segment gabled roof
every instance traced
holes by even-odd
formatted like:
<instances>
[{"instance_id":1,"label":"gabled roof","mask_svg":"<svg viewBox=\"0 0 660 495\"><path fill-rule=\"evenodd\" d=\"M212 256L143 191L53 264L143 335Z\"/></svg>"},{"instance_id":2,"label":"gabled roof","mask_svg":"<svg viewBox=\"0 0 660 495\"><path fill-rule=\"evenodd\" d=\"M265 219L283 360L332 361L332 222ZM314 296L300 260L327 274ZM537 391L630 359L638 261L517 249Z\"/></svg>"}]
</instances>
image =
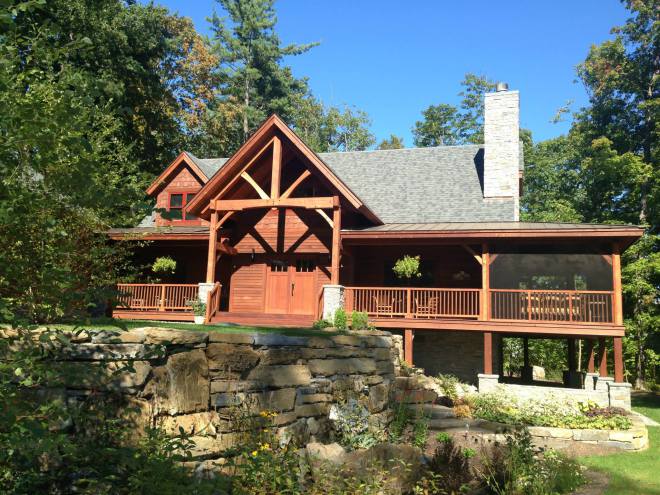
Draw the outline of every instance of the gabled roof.
<instances>
[{"instance_id":1,"label":"gabled roof","mask_svg":"<svg viewBox=\"0 0 660 495\"><path fill-rule=\"evenodd\" d=\"M147 195L152 195L158 192L161 188L165 187L175 172L183 165L187 165L200 180L203 184L207 182L210 177L218 170L213 167L200 167L196 159L191 154L184 151L177 156L173 161L152 183L146 191Z\"/></svg>"},{"instance_id":2,"label":"gabled roof","mask_svg":"<svg viewBox=\"0 0 660 495\"><path fill-rule=\"evenodd\" d=\"M233 156L220 165L220 159L197 160L204 166L219 166L218 170L186 207L187 211L199 216L204 214L210 200L220 191L220 187L238 173L245 162L253 156L271 139L275 136L283 138L301 155L310 163L313 169L328 181L345 201L376 224L383 223L342 180L276 115L273 115L264 121L257 131L253 134Z\"/></svg>"},{"instance_id":3,"label":"gabled roof","mask_svg":"<svg viewBox=\"0 0 660 495\"><path fill-rule=\"evenodd\" d=\"M483 162L484 148L480 145L467 145L368 151L322 153L316 154L340 180L352 191L385 223L461 222L506 221L513 220L516 204L513 198L483 198ZM198 159L212 176L226 163L226 159Z\"/></svg>"}]
</instances>

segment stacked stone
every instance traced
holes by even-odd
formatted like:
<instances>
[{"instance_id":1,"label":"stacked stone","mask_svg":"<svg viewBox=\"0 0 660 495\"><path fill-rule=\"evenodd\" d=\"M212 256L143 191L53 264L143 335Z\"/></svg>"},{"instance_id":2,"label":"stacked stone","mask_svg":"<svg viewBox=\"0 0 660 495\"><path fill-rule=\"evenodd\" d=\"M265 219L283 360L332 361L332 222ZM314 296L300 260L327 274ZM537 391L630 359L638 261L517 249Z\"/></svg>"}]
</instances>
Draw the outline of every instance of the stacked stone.
<instances>
[{"instance_id":1,"label":"stacked stone","mask_svg":"<svg viewBox=\"0 0 660 495\"><path fill-rule=\"evenodd\" d=\"M232 416L237 408L254 416L269 410L279 439L284 443L293 439L300 443L329 440L330 428L328 414L332 404L350 397L356 398L368 408L375 425L386 425L390 415L388 405L400 353L392 336L385 331L323 336L290 336L260 333L253 334L183 331L151 327L122 331L77 334L75 343L61 350L52 366L61 368L59 383L54 384L68 400L96 391L118 392L129 406L140 411L137 418L139 426L158 426L174 437L182 430L196 443L192 454L198 461L222 458L225 451L238 443L241 435Z\"/></svg>"}]
</instances>

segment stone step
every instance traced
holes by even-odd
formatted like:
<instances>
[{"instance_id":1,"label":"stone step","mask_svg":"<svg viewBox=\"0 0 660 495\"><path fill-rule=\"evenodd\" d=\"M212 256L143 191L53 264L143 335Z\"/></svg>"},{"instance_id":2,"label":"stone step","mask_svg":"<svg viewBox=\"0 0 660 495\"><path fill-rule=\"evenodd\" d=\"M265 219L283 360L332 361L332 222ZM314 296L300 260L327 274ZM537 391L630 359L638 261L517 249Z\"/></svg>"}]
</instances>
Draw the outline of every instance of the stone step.
<instances>
[{"instance_id":1,"label":"stone step","mask_svg":"<svg viewBox=\"0 0 660 495\"><path fill-rule=\"evenodd\" d=\"M431 419L436 419L455 418L455 414L452 408L450 407L434 404L421 404L417 405L411 405L409 408L416 412L421 412L427 417Z\"/></svg>"}]
</instances>

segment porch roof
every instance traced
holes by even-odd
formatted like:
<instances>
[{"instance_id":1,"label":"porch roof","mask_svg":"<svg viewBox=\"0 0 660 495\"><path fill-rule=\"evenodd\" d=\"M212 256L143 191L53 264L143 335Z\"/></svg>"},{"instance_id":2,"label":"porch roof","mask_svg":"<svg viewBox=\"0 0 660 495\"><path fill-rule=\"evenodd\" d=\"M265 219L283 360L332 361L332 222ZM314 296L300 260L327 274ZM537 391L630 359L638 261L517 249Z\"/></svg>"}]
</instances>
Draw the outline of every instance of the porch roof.
<instances>
[{"instance_id":1,"label":"porch roof","mask_svg":"<svg viewBox=\"0 0 660 495\"><path fill-rule=\"evenodd\" d=\"M468 238L481 239L514 238L538 239L551 238L594 238L609 239L620 242L622 248L627 247L644 234L644 228L632 225L617 224L546 223L526 222L507 221L509 222L447 222L425 223L391 223L358 230L342 230L342 240L393 239L405 240L412 239L453 239Z\"/></svg>"}]
</instances>

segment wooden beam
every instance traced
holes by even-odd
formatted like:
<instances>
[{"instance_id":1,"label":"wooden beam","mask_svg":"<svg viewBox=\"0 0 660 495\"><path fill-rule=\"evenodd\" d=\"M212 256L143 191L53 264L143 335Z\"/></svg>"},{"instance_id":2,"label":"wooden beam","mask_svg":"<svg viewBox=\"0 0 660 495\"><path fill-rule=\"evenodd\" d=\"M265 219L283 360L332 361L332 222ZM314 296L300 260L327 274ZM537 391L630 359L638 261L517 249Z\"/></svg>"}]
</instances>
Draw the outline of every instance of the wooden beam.
<instances>
[{"instance_id":1,"label":"wooden beam","mask_svg":"<svg viewBox=\"0 0 660 495\"><path fill-rule=\"evenodd\" d=\"M214 230L218 231L223 225L235 212L233 211L228 211L217 223Z\"/></svg>"},{"instance_id":2,"label":"wooden beam","mask_svg":"<svg viewBox=\"0 0 660 495\"><path fill-rule=\"evenodd\" d=\"M281 170L282 166L282 145L279 137L275 136L273 143L272 164L271 193L271 197L275 199L280 197Z\"/></svg>"},{"instance_id":3,"label":"wooden beam","mask_svg":"<svg viewBox=\"0 0 660 495\"><path fill-rule=\"evenodd\" d=\"M612 263L613 287L614 294L612 307L613 311L613 322L620 325L623 324L623 311L622 294L621 271L620 253L619 244L613 244Z\"/></svg>"},{"instance_id":4,"label":"wooden beam","mask_svg":"<svg viewBox=\"0 0 660 495\"><path fill-rule=\"evenodd\" d=\"M217 228L216 228L219 218L219 212L213 211L211 217L211 222L209 234L208 249L207 262L206 283L215 283L216 250L217 236Z\"/></svg>"},{"instance_id":5,"label":"wooden beam","mask_svg":"<svg viewBox=\"0 0 660 495\"><path fill-rule=\"evenodd\" d=\"M489 272L490 256L488 246L485 242L482 246L482 280L481 303L479 319L482 320L489 320L489 300L490 296L489 285Z\"/></svg>"},{"instance_id":6,"label":"wooden beam","mask_svg":"<svg viewBox=\"0 0 660 495\"><path fill-rule=\"evenodd\" d=\"M324 210L320 209L316 209L315 211L323 218L324 218L331 228L334 228L334 223L332 219L326 214Z\"/></svg>"},{"instance_id":7,"label":"wooden beam","mask_svg":"<svg viewBox=\"0 0 660 495\"><path fill-rule=\"evenodd\" d=\"M338 202L336 197L311 197L309 198L248 199L222 200L214 200L212 203L212 209L218 211L240 211L249 209L264 208L289 208L324 209L333 208Z\"/></svg>"},{"instance_id":8,"label":"wooden beam","mask_svg":"<svg viewBox=\"0 0 660 495\"><path fill-rule=\"evenodd\" d=\"M461 244L461 245L467 252L471 254L480 265L483 265L483 261L482 257L475 252L469 245L465 244Z\"/></svg>"},{"instance_id":9,"label":"wooden beam","mask_svg":"<svg viewBox=\"0 0 660 495\"><path fill-rule=\"evenodd\" d=\"M607 350L605 338L600 337L599 340L599 377L608 377L607 362Z\"/></svg>"},{"instance_id":10,"label":"wooden beam","mask_svg":"<svg viewBox=\"0 0 660 495\"><path fill-rule=\"evenodd\" d=\"M492 358L492 336L493 338L492 332L484 332L484 374L490 375L493 373Z\"/></svg>"},{"instance_id":11,"label":"wooden beam","mask_svg":"<svg viewBox=\"0 0 660 495\"><path fill-rule=\"evenodd\" d=\"M613 347L614 351L614 383L624 383L623 365L622 344L622 337L614 337Z\"/></svg>"},{"instance_id":12,"label":"wooden beam","mask_svg":"<svg viewBox=\"0 0 660 495\"><path fill-rule=\"evenodd\" d=\"M331 284L339 284L340 257L341 253L340 252L341 247L340 242L341 218L341 207L338 205L333 208L333 225L332 234L331 257Z\"/></svg>"},{"instance_id":13,"label":"wooden beam","mask_svg":"<svg viewBox=\"0 0 660 495\"><path fill-rule=\"evenodd\" d=\"M404 360L409 366L413 366L413 347L414 333L412 329L404 329Z\"/></svg>"},{"instance_id":14,"label":"wooden beam","mask_svg":"<svg viewBox=\"0 0 660 495\"><path fill-rule=\"evenodd\" d=\"M214 197L214 200L221 198L236 182L240 178L242 173L248 170L263 154L273 143L275 138L273 137L256 153L240 171L235 177L231 179L227 185Z\"/></svg>"},{"instance_id":15,"label":"wooden beam","mask_svg":"<svg viewBox=\"0 0 660 495\"><path fill-rule=\"evenodd\" d=\"M270 199L270 197L266 193L253 178L249 175L247 171L243 171L240 176L245 180L253 187L260 197L262 199Z\"/></svg>"},{"instance_id":16,"label":"wooden beam","mask_svg":"<svg viewBox=\"0 0 660 495\"><path fill-rule=\"evenodd\" d=\"M311 176L311 172L308 170L304 170L301 174L287 189L279 198L284 199L291 197L290 196L301 183Z\"/></svg>"}]
</instances>

